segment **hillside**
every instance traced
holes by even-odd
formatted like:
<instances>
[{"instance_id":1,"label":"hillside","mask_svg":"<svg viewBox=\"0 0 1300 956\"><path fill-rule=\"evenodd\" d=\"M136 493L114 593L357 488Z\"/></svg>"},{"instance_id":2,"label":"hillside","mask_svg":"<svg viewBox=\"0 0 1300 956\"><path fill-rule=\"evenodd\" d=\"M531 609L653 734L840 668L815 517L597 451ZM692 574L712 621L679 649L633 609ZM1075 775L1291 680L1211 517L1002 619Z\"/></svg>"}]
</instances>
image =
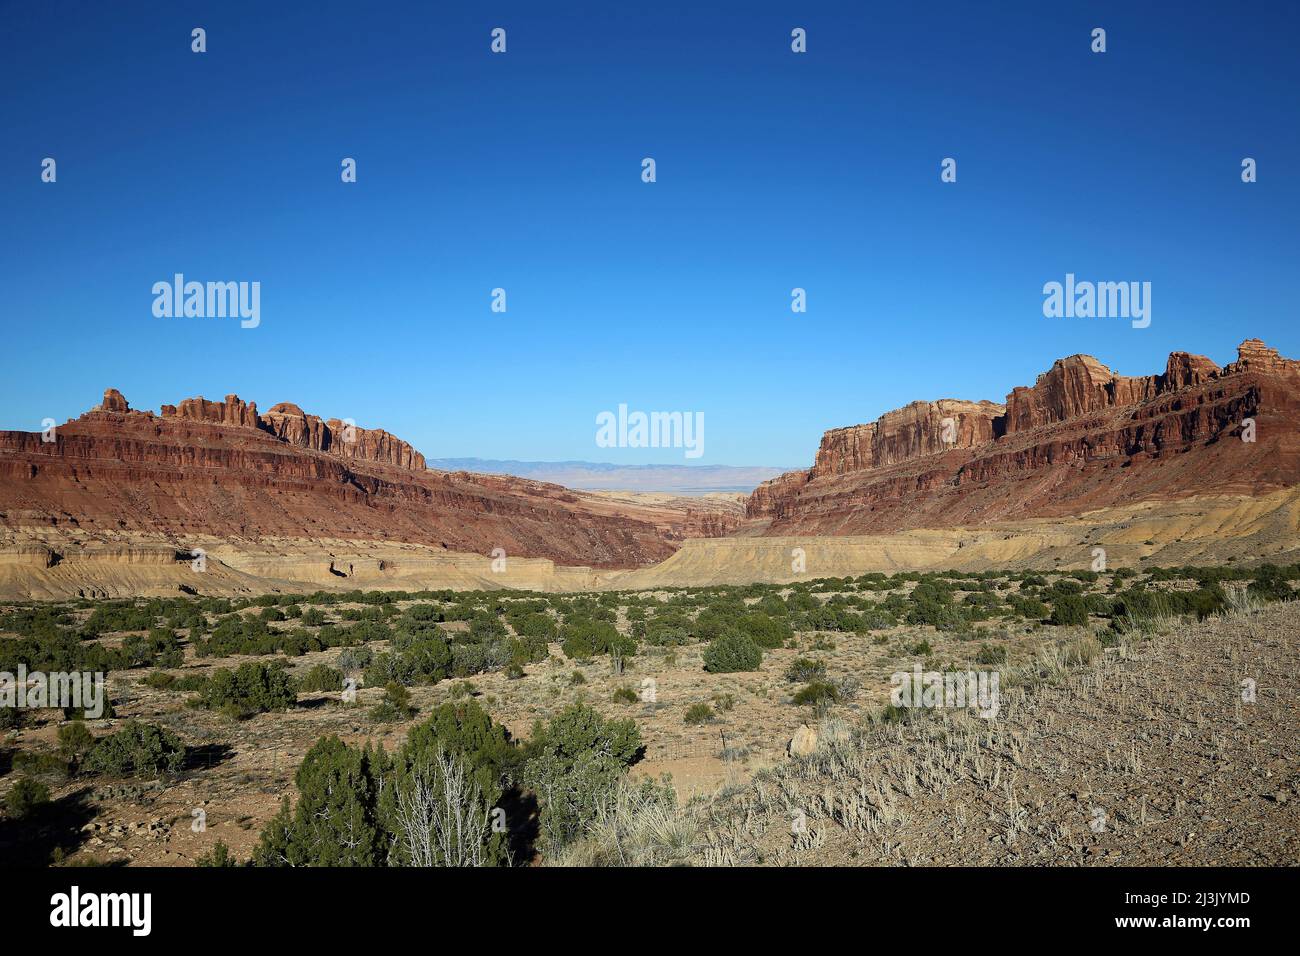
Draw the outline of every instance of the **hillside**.
<instances>
[{"instance_id":1,"label":"hillside","mask_svg":"<svg viewBox=\"0 0 1300 956\"><path fill-rule=\"evenodd\" d=\"M1000 521L1071 516L1103 508L1205 495L1261 495L1300 483L1300 362L1285 358L1256 339L1241 344L1237 361L1222 368L1207 358L1177 351L1170 355L1163 374L1121 377L1090 356L1078 355L1059 360L1030 387L1015 387L1003 404L949 400L914 403L870 423L826 431L812 469L788 473L759 486L749 498L745 512L753 521L745 533L771 535L855 535L925 528L977 527Z\"/></svg>"},{"instance_id":2,"label":"hillside","mask_svg":"<svg viewBox=\"0 0 1300 956\"><path fill-rule=\"evenodd\" d=\"M511 556L545 558L561 564L611 568L636 567L668 557L685 537L725 533L740 520L729 504L709 501L664 505L579 493L556 485L512 477L426 470L424 456L392 434L310 415L288 402L262 413L233 394L220 403L195 397L154 412L132 410L123 395L109 388L100 406L54 429L49 442L41 432L0 431L0 526L10 534L5 560L50 567L89 548L122 552L124 534L145 536L154 546L192 547L199 538L252 545L271 537L306 542L339 539L417 544L437 550L487 555L499 547ZM346 577L348 570L335 566L330 573Z\"/></svg>"}]
</instances>

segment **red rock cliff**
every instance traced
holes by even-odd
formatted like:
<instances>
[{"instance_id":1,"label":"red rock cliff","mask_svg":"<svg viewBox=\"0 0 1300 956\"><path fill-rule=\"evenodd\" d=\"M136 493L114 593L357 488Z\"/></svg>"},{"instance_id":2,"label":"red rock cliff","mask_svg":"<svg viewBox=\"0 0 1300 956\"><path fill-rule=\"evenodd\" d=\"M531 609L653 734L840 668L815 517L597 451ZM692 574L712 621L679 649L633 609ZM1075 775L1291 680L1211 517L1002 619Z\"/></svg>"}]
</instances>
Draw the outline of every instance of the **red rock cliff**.
<instances>
[{"instance_id":1,"label":"red rock cliff","mask_svg":"<svg viewBox=\"0 0 1300 956\"><path fill-rule=\"evenodd\" d=\"M761 485L747 500L746 516L766 523L767 534L848 534L968 524L1018 517L1051 516L1140 500L1219 492L1258 494L1300 482L1300 362L1284 358L1256 339L1241 344L1238 360L1222 369L1206 357L1177 352L1170 355L1163 374L1121 377L1091 356L1077 355L1059 360L1030 387L1014 387L1003 407L987 402L917 402L868 424L827 431L811 470L786 474ZM1242 422L1255 419L1256 442L1241 442Z\"/></svg>"},{"instance_id":2,"label":"red rock cliff","mask_svg":"<svg viewBox=\"0 0 1300 956\"><path fill-rule=\"evenodd\" d=\"M195 534L252 538L271 536L406 541L486 554L498 546L520 557L548 557L561 564L613 568L639 566L669 557L685 537L722 535L739 525L739 515L708 511L706 503L693 510L616 502L545 483L510 477L427 471L423 455L390 433L308 415L295 405L282 402L264 414L232 394L220 403L195 397L161 409L161 414L132 410L121 393L110 388L97 408L55 429L53 442L36 432L0 431L0 525L162 533L181 541Z\"/></svg>"}]
</instances>

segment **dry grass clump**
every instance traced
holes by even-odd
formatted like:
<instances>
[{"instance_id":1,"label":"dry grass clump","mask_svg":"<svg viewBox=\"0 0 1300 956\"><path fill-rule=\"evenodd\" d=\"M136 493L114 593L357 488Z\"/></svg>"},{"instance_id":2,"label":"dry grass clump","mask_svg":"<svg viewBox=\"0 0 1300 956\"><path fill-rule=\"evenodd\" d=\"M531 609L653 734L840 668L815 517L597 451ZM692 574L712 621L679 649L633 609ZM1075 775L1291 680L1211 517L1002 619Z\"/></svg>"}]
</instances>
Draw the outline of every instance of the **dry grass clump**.
<instances>
[{"instance_id":1,"label":"dry grass clump","mask_svg":"<svg viewBox=\"0 0 1300 956\"><path fill-rule=\"evenodd\" d=\"M615 866L666 866L682 864L699 849L699 827L695 814L688 809L678 807L673 789L667 780L658 784L648 781L638 785L623 780L615 790L597 803L595 815L583 837L569 846L553 863L562 866L598 867Z\"/></svg>"}]
</instances>

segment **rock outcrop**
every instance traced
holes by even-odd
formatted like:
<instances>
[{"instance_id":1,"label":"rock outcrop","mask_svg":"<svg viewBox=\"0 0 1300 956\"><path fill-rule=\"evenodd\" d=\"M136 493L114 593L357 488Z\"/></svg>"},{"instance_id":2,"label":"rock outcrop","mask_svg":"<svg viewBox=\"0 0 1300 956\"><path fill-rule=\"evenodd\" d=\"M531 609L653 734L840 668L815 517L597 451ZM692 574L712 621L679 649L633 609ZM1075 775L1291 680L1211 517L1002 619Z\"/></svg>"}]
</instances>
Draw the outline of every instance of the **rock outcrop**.
<instances>
[{"instance_id":1,"label":"rock outcrop","mask_svg":"<svg viewBox=\"0 0 1300 956\"><path fill-rule=\"evenodd\" d=\"M510 556L548 558L561 565L619 568L639 567L670 556L686 537L725 534L741 523L740 515L700 503L697 508L664 507L611 500L550 484L511 477L428 471L423 456L408 443L381 429L367 429L336 419L324 420L286 402L259 414L256 404L230 394L221 402L195 398L162 407L160 414L132 409L119 391L108 389L100 406L55 429L51 442L38 432L0 431L0 527L66 528L76 533L135 532L167 536L180 545L196 535L245 540L271 537L409 542L453 551L486 554L499 547Z\"/></svg>"},{"instance_id":2,"label":"rock outcrop","mask_svg":"<svg viewBox=\"0 0 1300 956\"><path fill-rule=\"evenodd\" d=\"M425 458L408 443L381 429L364 429L352 422L335 419L323 420L317 416L306 414L297 404L281 403L274 406L261 417L260 427L292 444L349 458L384 463L407 469L424 470L426 466Z\"/></svg>"},{"instance_id":3,"label":"rock outcrop","mask_svg":"<svg viewBox=\"0 0 1300 956\"><path fill-rule=\"evenodd\" d=\"M160 408L161 417L253 428L258 427L260 420L255 403L245 403L234 394L226 396L223 402L212 402L201 397L185 399L178 406L164 405Z\"/></svg>"},{"instance_id":4,"label":"rock outcrop","mask_svg":"<svg viewBox=\"0 0 1300 956\"><path fill-rule=\"evenodd\" d=\"M1004 407L990 402L970 402L944 399L933 402L918 401L884 415L874 423L830 430L823 437L811 474L815 478L848 473L892 464L956 448L970 447L992 440L994 436L994 423L1004 412Z\"/></svg>"},{"instance_id":5,"label":"rock outcrop","mask_svg":"<svg viewBox=\"0 0 1300 956\"><path fill-rule=\"evenodd\" d=\"M1237 361L1222 368L1208 358L1183 352L1170 354L1164 373L1146 376L1119 376L1092 356L1076 355L1058 360L1030 387L1014 387L1003 406L988 402L916 402L870 423L825 432L812 469L785 474L758 487L748 499L746 513L765 534L853 534L978 524L1010 518L1056 516L1144 500L1166 500L1200 494L1261 494L1300 483L1300 364L1253 339L1240 345Z\"/></svg>"}]
</instances>

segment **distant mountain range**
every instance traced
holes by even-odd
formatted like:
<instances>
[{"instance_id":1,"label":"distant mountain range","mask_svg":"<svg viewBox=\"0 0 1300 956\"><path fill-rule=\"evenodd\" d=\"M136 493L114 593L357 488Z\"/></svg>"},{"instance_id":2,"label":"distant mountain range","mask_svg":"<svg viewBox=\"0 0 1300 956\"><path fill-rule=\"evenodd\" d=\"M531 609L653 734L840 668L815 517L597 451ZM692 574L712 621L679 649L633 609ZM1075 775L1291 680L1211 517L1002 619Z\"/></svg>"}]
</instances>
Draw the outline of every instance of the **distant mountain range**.
<instances>
[{"instance_id":1,"label":"distant mountain range","mask_svg":"<svg viewBox=\"0 0 1300 956\"><path fill-rule=\"evenodd\" d=\"M471 458L429 459L427 466L437 470L509 475L558 484L580 490L655 492L695 495L727 492L748 494L760 484L785 472L788 468L756 466L624 465L583 461L546 462Z\"/></svg>"}]
</instances>

